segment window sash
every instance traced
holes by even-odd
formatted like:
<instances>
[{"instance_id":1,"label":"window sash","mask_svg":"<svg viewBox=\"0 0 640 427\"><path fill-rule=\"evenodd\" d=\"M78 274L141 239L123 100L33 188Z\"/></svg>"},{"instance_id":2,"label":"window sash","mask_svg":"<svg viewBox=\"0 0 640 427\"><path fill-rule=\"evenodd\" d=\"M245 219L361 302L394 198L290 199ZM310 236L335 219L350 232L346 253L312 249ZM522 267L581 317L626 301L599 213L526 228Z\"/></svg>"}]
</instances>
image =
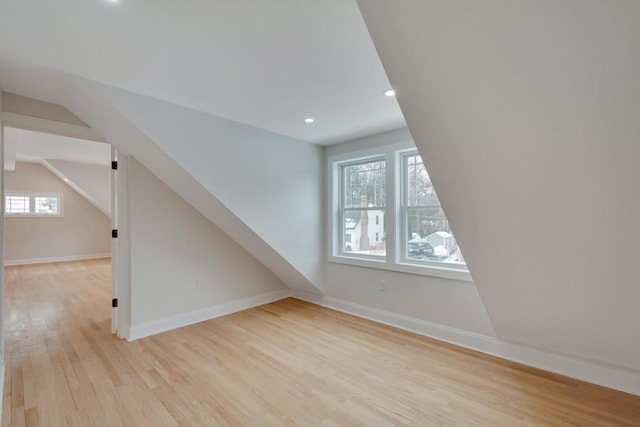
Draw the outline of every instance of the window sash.
<instances>
[{"instance_id":1,"label":"window sash","mask_svg":"<svg viewBox=\"0 0 640 427\"><path fill-rule=\"evenodd\" d=\"M436 231L445 231L451 234L454 241L455 240L447 219L437 198L437 194L432 190L433 197L429 197L429 203L418 204L418 197L414 194L413 200L410 200L409 173L410 159L414 160L410 165L415 167L420 164L425 165L417 151L412 151L401 154L401 182L400 201L399 199L401 221L398 225L400 228L400 238L398 242L400 247L396 249L399 261L406 263L465 270L467 269L466 264L462 263L431 259L422 259L409 256L409 243L412 239L410 235L411 230L409 230L410 220L409 216L413 213L415 215L432 209L441 211L441 216L434 215L432 216L426 215L421 215L425 218L431 218L432 221L444 223L442 229ZM421 236L422 240L427 236ZM456 244L456 250L460 251ZM416 161L420 158L420 162Z\"/></svg>"},{"instance_id":2,"label":"window sash","mask_svg":"<svg viewBox=\"0 0 640 427\"><path fill-rule=\"evenodd\" d=\"M376 188L380 185L382 190L379 194L379 199L385 203L377 203L375 195L373 200L367 200L367 202L375 204L375 207L379 207L383 208L386 204L387 191L386 186L387 166L385 156L381 157L369 158L365 160L360 160L348 162L340 163L339 168L340 173L339 182L340 188L339 207L342 209L352 209L361 208L361 206L355 204L352 200L350 205L347 205L347 184L345 175L348 168L361 165L378 163L382 164L376 169L371 170L383 173L382 174L378 181L374 182L374 195Z\"/></svg>"},{"instance_id":3,"label":"window sash","mask_svg":"<svg viewBox=\"0 0 640 427\"><path fill-rule=\"evenodd\" d=\"M372 254L358 253L346 250L347 244L354 245L353 241L347 241L346 216L349 212L356 213L360 213L363 211L379 211L383 217L386 213L387 188L386 190L387 170L386 159L383 155L370 158L344 162L339 163L339 178L338 219L339 223L338 244L338 253L343 256L355 257L374 260L382 260L386 259L386 242L383 254ZM379 185L384 194L380 194L371 201L366 200L376 204L371 206L347 206L347 189L346 174L347 168L360 165L379 163L377 168L372 171L380 172L382 176L375 178L374 187L374 192ZM386 236L386 230L383 224L382 233L382 237ZM373 227L380 226L374 221L369 221ZM369 244L380 243L374 239ZM384 201L384 204L375 203L380 201Z\"/></svg>"}]
</instances>

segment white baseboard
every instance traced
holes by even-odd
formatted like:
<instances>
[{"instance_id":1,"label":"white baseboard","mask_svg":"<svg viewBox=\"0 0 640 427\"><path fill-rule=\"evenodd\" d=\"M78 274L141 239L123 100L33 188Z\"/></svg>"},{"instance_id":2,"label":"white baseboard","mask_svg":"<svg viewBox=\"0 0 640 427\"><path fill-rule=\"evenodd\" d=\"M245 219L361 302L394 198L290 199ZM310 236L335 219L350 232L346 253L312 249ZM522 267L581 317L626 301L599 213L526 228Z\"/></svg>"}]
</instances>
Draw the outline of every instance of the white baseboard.
<instances>
[{"instance_id":1,"label":"white baseboard","mask_svg":"<svg viewBox=\"0 0 640 427\"><path fill-rule=\"evenodd\" d=\"M127 339L131 341L186 326L237 312L283 299L291 296L291 291L288 289L284 289L261 294L198 310L167 317L152 321L146 322L131 326Z\"/></svg>"},{"instance_id":2,"label":"white baseboard","mask_svg":"<svg viewBox=\"0 0 640 427\"><path fill-rule=\"evenodd\" d=\"M111 256L111 252L107 253L101 254L76 255L60 257L34 258L30 259L14 260L5 260L4 265L7 266L25 265L32 264L48 263L59 262L65 262L87 260L93 259L110 258Z\"/></svg>"},{"instance_id":3,"label":"white baseboard","mask_svg":"<svg viewBox=\"0 0 640 427\"><path fill-rule=\"evenodd\" d=\"M406 316L330 297L319 296L295 290L291 296L302 300L405 330L467 348L551 372L633 394L640 395L640 371L618 367L529 347L478 334Z\"/></svg>"}]
</instances>

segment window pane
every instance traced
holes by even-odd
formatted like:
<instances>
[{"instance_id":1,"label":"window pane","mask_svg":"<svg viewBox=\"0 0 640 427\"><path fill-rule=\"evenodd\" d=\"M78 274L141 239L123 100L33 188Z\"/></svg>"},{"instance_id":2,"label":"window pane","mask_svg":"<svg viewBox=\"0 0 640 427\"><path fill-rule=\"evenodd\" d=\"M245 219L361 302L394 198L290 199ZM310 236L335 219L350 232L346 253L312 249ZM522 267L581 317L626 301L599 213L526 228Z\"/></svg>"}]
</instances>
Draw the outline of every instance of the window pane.
<instances>
[{"instance_id":1,"label":"window pane","mask_svg":"<svg viewBox=\"0 0 640 427\"><path fill-rule=\"evenodd\" d=\"M344 211L343 225L344 229L343 250L345 254L376 256L384 257L386 254L386 242L384 230L384 211L380 210L366 210L348 209ZM376 223L376 216L378 220Z\"/></svg>"},{"instance_id":2,"label":"window pane","mask_svg":"<svg viewBox=\"0 0 640 427\"><path fill-rule=\"evenodd\" d=\"M58 197L36 196L35 199L35 214L55 214L59 213L58 204Z\"/></svg>"},{"instance_id":3,"label":"window pane","mask_svg":"<svg viewBox=\"0 0 640 427\"><path fill-rule=\"evenodd\" d=\"M385 164L384 160L376 161L346 166L342 168L343 176L343 208L368 207L385 207Z\"/></svg>"},{"instance_id":4,"label":"window pane","mask_svg":"<svg viewBox=\"0 0 640 427\"><path fill-rule=\"evenodd\" d=\"M405 178L406 188L404 194L404 203L406 215L406 240L405 255L406 259L457 264L464 265L464 260L449 225L420 156L416 154L405 157Z\"/></svg>"},{"instance_id":5,"label":"window pane","mask_svg":"<svg viewBox=\"0 0 640 427\"><path fill-rule=\"evenodd\" d=\"M30 199L28 196L24 196L7 195L5 198L5 213L20 214L25 214L30 212Z\"/></svg>"},{"instance_id":6,"label":"window pane","mask_svg":"<svg viewBox=\"0 0 640 427\"><path fill-rule=\"evenodd\" d=\"M425 167L419 155L412 155L407 157L406 170L407 196L407 206L439 206L440 205Z\"/></svg>"}]
</instances>

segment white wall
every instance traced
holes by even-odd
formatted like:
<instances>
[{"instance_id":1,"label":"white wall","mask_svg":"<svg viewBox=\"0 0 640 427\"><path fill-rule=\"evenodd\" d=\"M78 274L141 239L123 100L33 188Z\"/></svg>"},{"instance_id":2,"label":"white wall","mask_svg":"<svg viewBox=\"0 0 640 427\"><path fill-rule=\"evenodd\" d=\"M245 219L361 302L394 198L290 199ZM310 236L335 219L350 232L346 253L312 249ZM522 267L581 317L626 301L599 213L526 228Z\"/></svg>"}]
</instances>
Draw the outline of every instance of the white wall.
<instances>
[{"instance_id":1,"label":"white wall","mask_svg":"<svg viewBox=\"0 0 640 427\"><path fill-rule=\"evenodd\" d=\"M87 81L76 80L66 105L76 114L102 134L124 154L133 155L144 165L270 269L291 288L318 293L324 288L322 264L323 255L322 208L322 148L263 130Z\"/></svg>"},{"instance_id":2,"label":"white wall","mask_svg":"<svg viewBox=\"0 0 640 427\"><path fill-rule=\"evenodd\" d=\"M4 250L3 245L0 245L0 269L0 397L3 398L4 376L4 309ZM0 243L4 240L5 233L4 228L4 142L4 133L2 116L3 98L2 92L0 89L0 164L3 165L3 173L0 174ZM2 417L2 416L0 411L0 422Z\"/></svg>"},{"instance_id":3,"label":"white wall","mask_svg":"<svg viewBox=\"0 0 640 427\"><path fill-rule=\"evenodd\" d=\"M3 99L2 112L24 116L28 116L55 122L63 123L86 127L87 125L62 106L6 92L2 92Z\"/></svg>"},{"instance_id":4,"label":"white wall","mask_svg":"<svg viewBox=\"0 0 640 427\"><path fill-rule=\"evenodd\" d=\"M111 171L110 167L105 165L84 163L61 160L46 159L47 163L59 173L66 177L70 182L87 200L106 215L110 218L111 212Z\"/></svg>"},{"instance_id":5,"label":"white wall","mask_svg":"<svg viewBox=\"0 0 640 427\"><path fill-rule=\"evenodd\" d=\"M358 2L416 143L424 159L498 337L547 350L636 370L640 369L640 191L640 46L640 3L630 1L532 2L485 1L469 2Z\"/></svg>"},{"instance_id":6,"label":"white wall","mask_svg":"<svg viewBox=\"0 0 640 427\"><path fill-rule=\"evenodd\" d=\"M63 195L63 217L22 217L10 216L5 218L4 248L5 264L15 264L52 261L110 255L110 221L106 216L44 167L37 163L17 162L15 171L5 172L5 192L56 193Z\"/></svg>"},{"instance_id":7,"label":"white wall","mask_svg":"<svg viewBox=\"0 0 640 427\"><path fill-rule=\"evenodd\" d=\"M488 336L494 336L494 332L475 285L470 282L368 268L329 262L326 266L325 276L327 289L326 296L417 319ZM411 142L411 135L405 128L326 147L325 153L327 157L388 145L392 145ZM385 280L386 291L380 289L380 280Z\"/></svg>"},{"instance_id":8,"label":"white wall","mask_svg":"<svg viewBox=\"0 0 640 427\"><path fill-rule=\"evenodd\" d=\"M288 291L283 283L270 271L206 218L192 207L137 161L129 156L127 163L129 190L129 219L131 263L131 324L134 338L159 329L168 329L189 323L189 314L214 310L215 307L254 297L286 295Z\"/></svg>"}]
</instances>

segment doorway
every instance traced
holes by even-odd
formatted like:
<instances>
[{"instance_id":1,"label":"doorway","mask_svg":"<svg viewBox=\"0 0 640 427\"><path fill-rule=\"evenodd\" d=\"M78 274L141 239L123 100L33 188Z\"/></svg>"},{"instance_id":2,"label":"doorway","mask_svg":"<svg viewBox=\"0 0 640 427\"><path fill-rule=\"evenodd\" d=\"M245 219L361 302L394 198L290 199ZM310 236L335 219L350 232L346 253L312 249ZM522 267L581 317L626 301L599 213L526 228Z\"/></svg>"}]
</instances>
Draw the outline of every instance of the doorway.
<instances>
[{"instance_id":1,"label":"doorway","mask_svg":"<svg viewBox=\"0 0 640 427\"><path fill-rule=\"evenodd\" d=\"M3 244L3 265L16 266L12 271L31 269L36 272L39 266L59 266L62 270L96 268L96 275L110 282L104 293L97 293L105 306L110 308L110 332L124 337L124 332L120 326L121 311L117 309L118 297L118 258L122 252L118 247L118 239L112 237L112 230L117 230L118 220L118 183L123 184L117 171L118 152L107 143L5 125L2 130L4 135L3 165L4 177L2 196L4 213ZM104 273L100 258L107 265L108 277ZM55 269L50 269L48 275L55 275ZM77 294L68 298L81 298Z\"/></svg>"}]
</instances>

